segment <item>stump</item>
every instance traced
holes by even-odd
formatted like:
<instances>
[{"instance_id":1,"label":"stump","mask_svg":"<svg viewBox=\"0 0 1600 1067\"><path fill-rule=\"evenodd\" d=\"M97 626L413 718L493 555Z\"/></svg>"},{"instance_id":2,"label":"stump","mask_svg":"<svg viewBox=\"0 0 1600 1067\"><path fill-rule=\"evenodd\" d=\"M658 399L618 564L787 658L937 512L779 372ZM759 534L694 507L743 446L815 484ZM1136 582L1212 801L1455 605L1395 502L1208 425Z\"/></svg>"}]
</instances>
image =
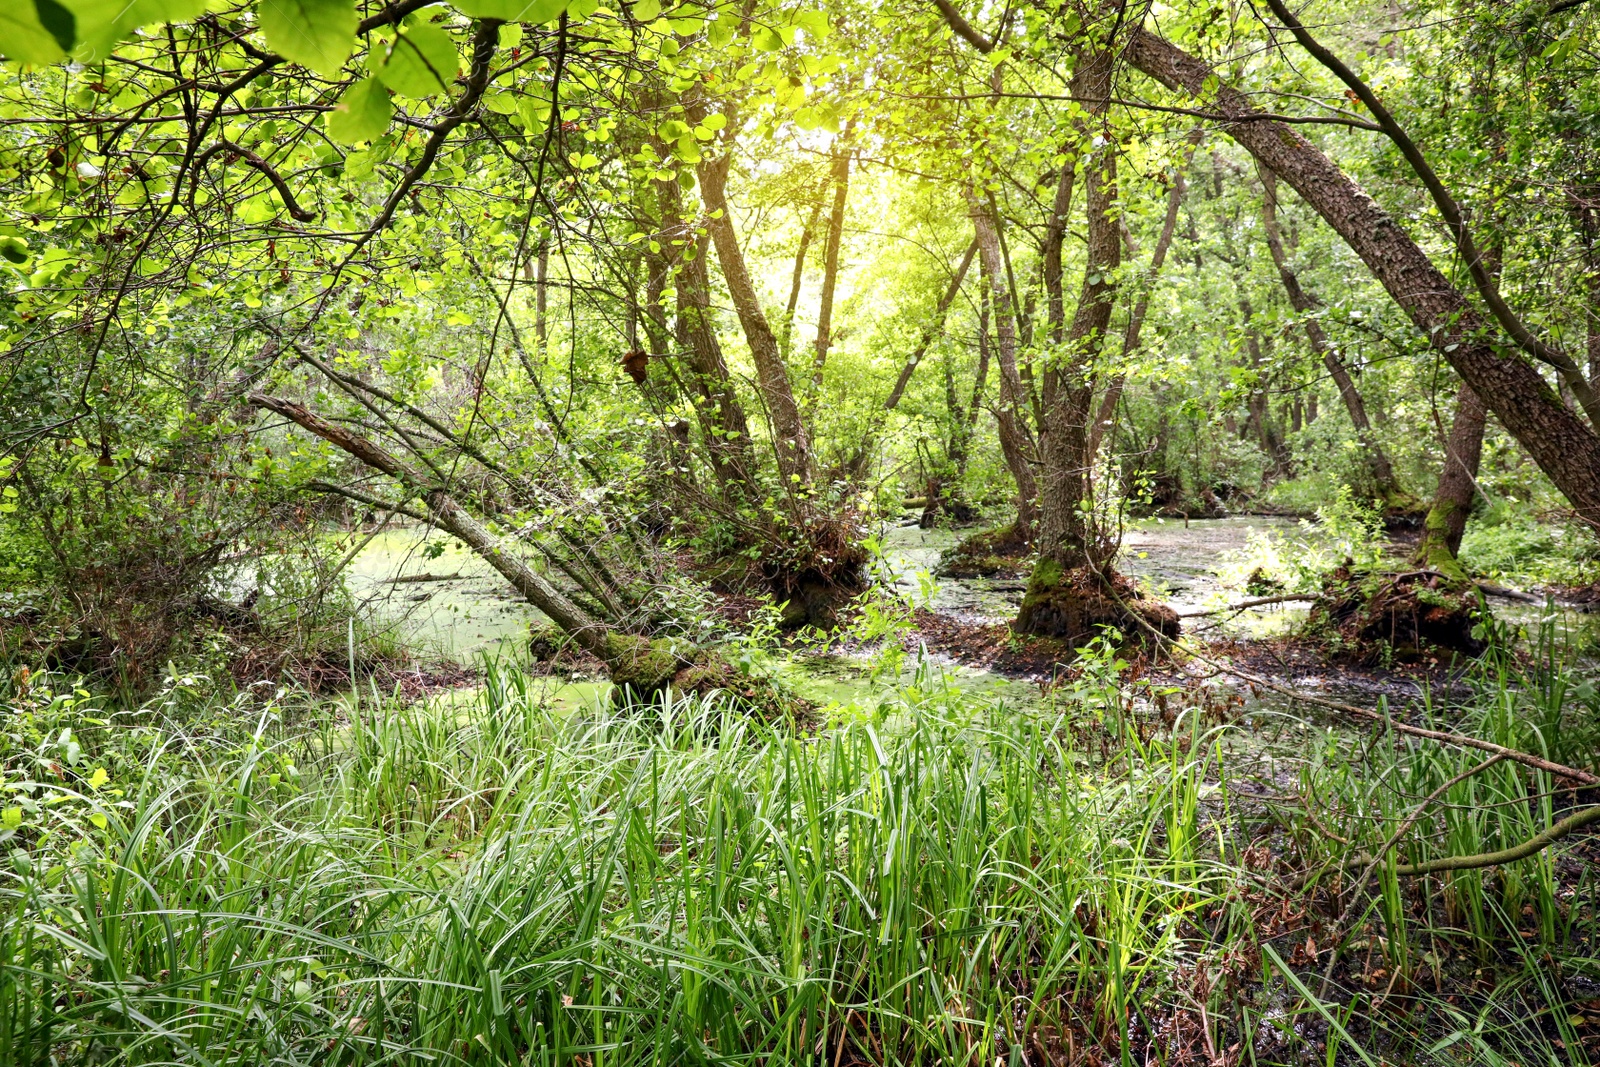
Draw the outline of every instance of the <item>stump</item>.
<instances>
[{"instance_id":1,"label":"stump","mask_svg":"<svg viewBox=\"0 0 1600 1067\"><path fill-rule=\"evenodd\" d=\"M1175 640L1181 632L1179 617L1170 607L1143 596L1128 578L1112 570L1098 572L1088 567L1064 568L1054 560L1041 560L1031 576L1014 629L1021 633L1058 638L1076 647L1099 635L1105 627L1111 627L1129 644L1150 645L1159 643L1155 635Z\"/></svg>"},{"instance_id":2,"label":"stump","mask_svg":"<svg viewBox=\"0 0 1600 1067\"><path fill-rule=\"evenodd\" d=\"M1486 609L1474 584L1432 568L1396 573L1356 573L1348 562L1328 574L1318 601L1314 603L1307 625L1309 631L1331 645L1335 653L1362 663L1413 662L1442 655L1479 656L1488 646L1474 631Z\"/></svg>"}]
</instances>

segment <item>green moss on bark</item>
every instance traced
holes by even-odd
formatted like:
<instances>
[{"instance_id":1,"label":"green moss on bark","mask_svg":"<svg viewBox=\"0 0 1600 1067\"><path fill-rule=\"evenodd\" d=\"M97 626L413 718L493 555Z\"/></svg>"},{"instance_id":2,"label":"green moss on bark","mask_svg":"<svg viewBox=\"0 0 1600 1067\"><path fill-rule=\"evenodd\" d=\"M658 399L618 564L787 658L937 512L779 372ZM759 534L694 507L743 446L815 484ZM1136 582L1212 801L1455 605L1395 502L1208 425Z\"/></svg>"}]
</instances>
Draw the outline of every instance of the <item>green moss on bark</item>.
<instances>
[{"instance_id":1,"label":"green moss on bark","mask_svg":"<svg viewBox=\"0 0 1600 1067\"><path fill-rule=\"evenodd\" d=\"M1075 647L1099 635L1108 626L1130 644L1155 644L1157 634L1176 639L1182 627L1173 609L1143 596L1130 580L1115 572L1101 575L1085 567L1068 568L1048 556L1037 562L1027 588L1015 627L1018 632L1062 639Z\"/></svg>"}]
</instances>

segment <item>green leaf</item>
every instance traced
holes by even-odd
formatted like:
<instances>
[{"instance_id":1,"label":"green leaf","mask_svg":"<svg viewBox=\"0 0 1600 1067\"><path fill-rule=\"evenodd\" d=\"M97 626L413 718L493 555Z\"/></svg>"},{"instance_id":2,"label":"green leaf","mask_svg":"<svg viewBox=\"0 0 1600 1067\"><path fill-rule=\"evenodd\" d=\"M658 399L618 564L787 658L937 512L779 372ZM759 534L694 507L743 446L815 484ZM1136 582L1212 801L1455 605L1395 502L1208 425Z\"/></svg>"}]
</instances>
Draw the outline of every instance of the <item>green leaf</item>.
<instances>
[{"instance_id":1,"label":"green leaf","mask_svg":"<svg viewBox=\"0 0 1600 1067\"><path fill-rule=\"evenodd\" d=\"M752 43L757 50L769 52L776 51L783 47L783 41L779 34L771 28L765 27L758 27L752 36Z\"/></svg>"},{"instance_id":2,"label":"green leaf","mask_svg":"<svg viewBox=\"0 0 1600 1067\"><path fill-rule=\"evenodd\" d=\"M327 77L335 77L351 53L357 23L354 0L261 0L259 10L260 25L269 46L291 60Z\"/></svg>"},{"instance_id":3,"label":"green leaf","mask_svg":"<svg viewBox=\"0 0 1600 1067\"><path fill-rule=\"evenodd\" d=\"M451 0L453 6L464 14L476 18L497 18L509 22L541 24L553 21L568 7L569 0Z\"/></svg>"},{"instance_id":4,"label":"green leaf","mask_svg":"<svg viewBox=\"0 0 1600 1067\"><path fill-rule=\"evenodd\" d=\"M75 38L75 20L71 12L50 0L43 0L45 11L36 11L34 5L23 0L14 0L0 11L0 51L9 59L31 64L46 64L62 59Z\"/></svg>"},{"instance_id":5,"label":"green leaf","mask_svg":"<svg viewBox=\"0 0 1600 1067\"><path fill-rule=\"evenodd\" d=\"M638 0L632 6L631 13L635 19L641 22L649 22L653 20L660 14L661 6L659 0Z\"/></svg>"},{"instance_id":6,"label":"green leaf","mask_svg":"<svg viewBox=\"0 0 1600 1067\"><path fill-rule=\"evenodd\" d=\"M657 130L661 140L670 142L676 140L688 132L690 128L685 122L675 119L671 119L662 123Z\"/></svg>"},{"instance_id":7,"label":"green leaf","mask_svg":"<svg viewBox=\"0 0 1600 1067\"><path fill-rule=\"evenodd\" d=\"M143 25L189 19L204 10L206 0L31 0L9 0L5 6L15 9L0 15L0 31L7 56L32 62L46 62L60 58L63 50L79 62L102 61L118 41Z\"/></svg>"},{"instance_id":8,"label":"green leaf","mask_svg":"<svg viewBox=\"0 0 1600 1067\"><path fill-rule=\"evenodd\" d=\"M14 264L26 264L29 259L29 251L27 241L20 237L10 235L0 236L0 257Z\"/></svg>"},{"instance_id":9,"label":"green leaf","mask_svg":"<svg viewBox=\"0 0 1600 1067\"><path fill-rule=\"evenodd\" d=\"M727 118L724 114L714 112L706 115L702 120L700 124L708 129L714 131L719 131L725 127L727 122Z\"/></svg>"},{"instance_id":10,"label":"green leaf","mask_svg":"<svg viewBox=\"0 0 1600 1067\"><path fill-rule=\"evenodd\" d=\"M484 106L491 112L507 116L518 113L519 108L519 98L514 94L509 92L501 91L485 95L483 99Z\"/></svg>"},{"instance_id":11,"label":"green leaf","mask_svg":"<svg viewBox=\"0 0 1600 1067\"><path fill-rule=\"evenodd\" d=\"M387 127L392 113L392 107L386 87L374 78L365 78L351 86L343 95L333 111L328 115L327 133L332 140L347 144L371 140L382 134Z\"/></svg>"},{"instance_id":12,"label":"green leaf","mask_svg":"<svg viewBox=\"0 0 1600 1067\"><path fill-rule=\"evenodd\" d=\"M400 95L415 98L427 97L448 89L459 71L459 56L455 43L447 32L436 26L421 24L403 30L393 42L378 45L369 55L368 66L383 83Z\"/></svg>"},{"instance_id":13,"label":"green leaf","mask_svg":"<svg viewBox=\"0 0 1600 1067\"><path fill-rule=\"evenodd\" d=\"M796 24L805 29L810 37L819 42L825 40L829 34L830 28L826 14L819 10L807 10L799 13L795 18Z\"/></svg>"}]
</instances>

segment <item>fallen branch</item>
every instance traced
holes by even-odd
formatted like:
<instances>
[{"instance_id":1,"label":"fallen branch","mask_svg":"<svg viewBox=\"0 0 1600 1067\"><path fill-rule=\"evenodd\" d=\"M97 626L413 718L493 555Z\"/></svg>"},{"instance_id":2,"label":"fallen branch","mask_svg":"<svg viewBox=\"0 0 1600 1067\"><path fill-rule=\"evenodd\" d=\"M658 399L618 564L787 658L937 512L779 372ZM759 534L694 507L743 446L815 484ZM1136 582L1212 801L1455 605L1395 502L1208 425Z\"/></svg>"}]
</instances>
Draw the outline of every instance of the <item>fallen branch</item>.
<instances>
[{"instance_id":1,"label":"fallen branch","mask_svg":"<svg viewBox=\"0 0 1600 1067\"><path fill-rule=\"evenodd\" d=\"M1511 589L1489 582L1477 582L1476 587L1485 594L1526 603L1543 604L1543 599L1535 595Z\"/></svg>"},{"instance_id":2,"label":"fallen branch","mask_svg":"<svg viewBox=\"0 0 1600 1067\"><path fill-rule=\"evenodd\" d=\"M1460 856L1449 856L1414 864L1396 866L1396 873L1403 876L1414 877L1443 872L1478 869L1503 865L1533 856L1555 842L1580 829L1600 822L1600 804L1576 811L1539 834L1512 847L1494 852Z\"/></svg>"},{"instance_id":3,"label":"fallen branch","mask_svg":"<svg viewBox=\"0 0 1600 1067\"><path fill-rule=\"evenodd\" d=\"M1600 777L1585 771L1557 763L1532 754L1466 735L1430 729L1394 721L1372 710L1316 696L1279 685L1257 675L1231 667L1190 650L1189 654L1221 671L1257 686L1301 702L1325 708L1372 723L1381 723L1395 732L1495 754L1512 761L1588 786L1600 785Z\"/></svg>"},{"instance_id":4,"label":"fallen branch","mask_svg":"<svg viewBox=\"0 0 1600 1067\"><path fill-rule=\"evenodd\" d=\"M1217 609L1179 614L1179 618L1198 618L1240 611L1255 607L1288 602L1311 601L1318 599L1319 594L1285 594L1248 600Z\"/></svg>"},{"instance_id":5,"label":"fallen branch","mask_svg":"<svg viewBox=\"0 0 1600 1067\"><path fill-rule=\"evenodd\" d=\"M387 584L397 585L401 584L439 582L457 580L463 576L459 571L448 575L435 575L431 573L425 573L417 575L405 575L389 579Z\"/></svg>"}]
</instances>

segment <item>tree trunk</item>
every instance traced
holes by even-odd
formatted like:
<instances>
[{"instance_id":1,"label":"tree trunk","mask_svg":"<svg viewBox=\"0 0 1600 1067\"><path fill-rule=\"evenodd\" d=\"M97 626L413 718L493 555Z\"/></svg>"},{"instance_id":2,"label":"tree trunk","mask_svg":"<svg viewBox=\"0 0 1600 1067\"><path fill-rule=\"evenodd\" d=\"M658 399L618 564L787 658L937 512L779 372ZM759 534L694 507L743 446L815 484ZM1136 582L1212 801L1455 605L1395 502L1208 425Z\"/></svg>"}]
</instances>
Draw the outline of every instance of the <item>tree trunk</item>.
<instances>
[{"instance_id":1,"label":"tree trunk","mask_svg":"<svg viewBox=\"0 0 1600 1067\"><path fill-rule=\"evenodd\" d=\"M838 274L838 266L849 181L850 153L835 142L831 171L833 194L824 252L824 271L820 295L817 334L815 339L812 381L812 405L821 390L824 370L832 339L832 314ZM838 140L847 138L850 130L848 126Z\"/></svg>"},{"instance_id":2,"label":"tree trunk","mask_svg":"<svg viewBox=\"0 0 1600 1067\"><path fill-rule=\"evenodd\" d=\"M1389 458L1373 429L1367 414L1364 401L1338 351L1329 343L1320 323L1313 315L1317 305L1315 300L1306 293L1288 260L1277 219L1277 178L1269 169L1261 168L1264 189L1262 213L1266 242L1291 306L1298 315L1304 316L1302 325L1313 353L1320 359L1338 389L1362 447L1362 453L1377 498L1387 507L1408 509L1416 503L1399 485Z\"/></svg>"},{"instance_id":3,"label":"tree trunk","mask_svg":"<svg viewBox=\"0 0 1600 1067\"><path fill-rule=\"evenodd\" d=\"M675 270L677 347L688 357L691 399L702 431L707 457L720 486L732 501L749 494L757 466L747 416L740 401L715 329L707 268L707 241L697 240L682 220L680 188L675 180L655 182L662 252L658 267L653 269L658 293L664 290L666 277Z\"/></svg>"},{"instance_id":4,"label":"tree trunk","mask_svg":"<svg viewBox=\"0 0 1600 1067\"><path fill-rule=\"evenodd\" d=\"M1115 274L1121 262L1121 238L1116 219L1116 159L1114 146L1106 145L1095 151L1086 170L1088 230L1088 257L1077 307L1062 350L1047 366L1043 381L1043 410L1039 445L1042 474L1040 488L1041 554L1064 568L1108 565L1112 545L1093 521L1090 477L1092 464L1088 449L1092 389L1092 367L1110 320L1116 296ZM1104 68L1104 75L1093 79L1086 88L1101 100L1109 94L1111 53L1105 48L1081 65Z\"/></svg>"},{"instance_id":5,"label":"tree trunk","mask_svg":"<svg viewBox=\"0 0 1600 1067\"><path fill-rule=\"evenodd\" d=\"M1458 391L1456 410L1447 444L1445 460L1433 501L1425 521L1423 535L1417 554L1417 562L1462 581L1466 578L1456 558L1474 498L1486 420L1486 407L1470 387L1463 383Z\"/></svg>"},{"instance_id":6,"label":"tree trunk","mask_svg":"<svg viewBox=\"0 0 1600 1067\"><path fill-rule=\"evenodd\" d=\"M918 343L904 364L881 409L873 413L861 443L845 468L851 477L858 477L866 466L885 416L896 409L912 376L935 339L942 333L949 308L958 294L977 249L977 242L975 238L969 245L956 271L937 304L933 318L925 325Z\"/></svg>"},{"instance_id":7,"label":"tree trunk","mask_svg":"<svg viewBox=\"0 0 1600 1067\"><path fill-rule=\"evenodd\" d=\"M933 318L925 325L918 344L904 364L883 406L884 412L892 412L897 406L912 375L934 340L942 333L948 311L960 290L978 246L976 237L969 245L951 280L936 306Z\"/></svg>"},{"instance_id":8,"label":"tree trunk","mask_svg":"<svg viewBox=\"0 0 1600 1067\"><path fill-rule=\"evenodd\" d=\"M1169 608L1143 600L1135 588L1111 567L1118 541L1115 532L1101 527L1094 505L1089 445L1093 403L1093 368L1107 332L1117 293L1115 275L1121 264L1122 241L1117 216L1117 142L1107 135L1093 152L1086 168L1087 257L1084 276L1072 322L1044 370L1039 445L1041 462L1039 562L1035 566L1013 628L1018 632L1054 636L1074 645L1097 636L1103 626L1113 627L1127 638L1144 644L1152 631L1172 638L1179 632L1178 616ZM1091 32L1107 33L1079 63L1073 79L1076 94L1082 92L1096 125L1110 98L1116 53L1109 35L1120 21L1119 4L1105 4L1101 13L1119 15Z\"/></svg>"},{"instance_id":9,"label":"tree trunk","mask_svg":"<svg viewBox=\"0 0 1600 1067\"><path fill-rule=\"evenodd\" d=\"M1258 446L1271 462L1268 475L1275 478L1285 476L1291 471L1291 460L1272 414L1269 401L1272 374L1270 364L1270 339L1263 339L1254 322L1253 304L1247 295L1241 277L1239 287L1239 303L1250 361L1250 369L1258 376L1247 400L1247 429L1255 436Z\"/></svg>"},{"instance_id":10,"label":"tree trunk","mask_svg":"<svg viewBox=\"0 0 1600 1067\"><path fill-rule=\"evenodd\" d=\"M996 325L996 347L1000 372L1000 398L995 412L1002 451L1016 484L1019 533L1024 539L1031 539L1037 523L1038 491L1031 459L1034 447L1024 421L1022 403L1024 394L1016 359L1017 346L1012 301L1007 289L998 233L998 221L991 215L987 206L969 191L969 205L976 234L982 276L987 283L991 312Z\"/></svg>"},{"instance_id":11,"label":"tree trunk","mask_svg":"<svg viewBox=\"0 0 1600 1067\"><path fill-rule=\"evenodd\" d=\"M810 215L803 228L796 252L791 281L791 286L782 326L781 349L786 358L791 349L794 319L802 286L805 262L807 256L821 208L821 202L819 199L813 206Z\"/></svg>"},{"instance_id":12,"label":"tree trunk","mask_svg":"<svg viewBox=\"0 0 1600 1067\"><path fill-rule=\"evenodd\" d=\"M809 440L792 388L782 353L763 310L740 247L725 194L725 183L731 157L725 154L718 159L701 163L697 169L701 191L709 215L706 222L756 369L759 386L771 419L778 469L787 490L811 483L811 452Z\"/></svg>"},{"instance_id":13,"label":"tree trunk","mask_svg":"<svg viewBox=\"0 0 1600 1067\"><path fill-rule=\"evenodd\" d=\"M1198 127L1188 135L1187 146L1174 175L1160 232L1136 302L1131 312L1124 336L1122 350L1122 365L1126 366L1139 347L1142 328L1148 312L1152 289L1171 246L1182 201L1186 190L1185 171L1203 135L1203 127ZM1098 455L1104 429L1112 423L1124 385L1125 375L1119 372L1109 382L1100 402L1095 420L1091 427L1088 453L1092 465Z\"/></svg>"},{"instance_id":14,"label":"tree trunk","mask_svg":"<svg viewBox=\"0 0 1600 1067\"><path fill-rule=\"evenodd\" d=\"M970 444L981 408L991 361L989 330L991 296L985 292L980 302L980 312L977 337L978 364L969 404L965 412L961 412L955 399L953 373L947 380L949 406L954 421L950 448L958 486L965 479L970 455Z\"/></svg>"},{"instance_id":15,"label":"tree trunk","mask_svg":"<svg viewBox=\"0 0 1600 1067\"><path fill-rule=\"evenodd\" d=\"M547 350L548 342L547 312L549 247L549 237L540 241L536 263L535 288L535 333L538 353L542 360Z\"/></svg>"},{"instance_id":16,"label":"tree trunk","mask_svg":"<svg viewBox=\"0 0 1600 1067\"><path fill-rule=\"evenodd\" d=\"M1171 89L1206 95L1207 108L1227 116L1222 129L1300 195L1347 243L1429 340L1560 489L1583 521L1600 528L1600 438L1577 414L1570 410L1534 367L1482 340L1490 327L1394 219L1307 139L1283 123L1262 119L1248 97L1227 85L1219 85L1212 67L1141 28L1133 32L1125 54L1132 65Z\"/></svg>"}]
</instances>

